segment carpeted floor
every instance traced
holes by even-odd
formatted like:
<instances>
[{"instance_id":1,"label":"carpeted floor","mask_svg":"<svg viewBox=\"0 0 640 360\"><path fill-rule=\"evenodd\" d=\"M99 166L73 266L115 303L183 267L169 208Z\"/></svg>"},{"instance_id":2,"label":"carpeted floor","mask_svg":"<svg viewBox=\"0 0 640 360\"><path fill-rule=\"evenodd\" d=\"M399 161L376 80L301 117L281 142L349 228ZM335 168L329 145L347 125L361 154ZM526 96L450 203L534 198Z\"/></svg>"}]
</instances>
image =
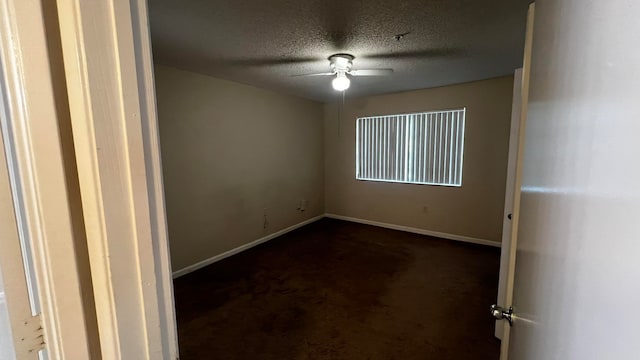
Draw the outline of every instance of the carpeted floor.
<instances>
[{"instance_id":1,"label":"carpeted floor","mask_svg":"<svg viewBox=\"0 0 640 360\"><path fill-rule=\"evenodd\" d=\"M228 360L251 359L285 360L292 359L406 360L431 359L498 360L500 342L493 337L494 322L487 311L496 298L499 266L499 249L474 245L335 220L324 219L262 245L175 280L175 292L181 359L221 359Z\"/></svg>"}]
</instances>

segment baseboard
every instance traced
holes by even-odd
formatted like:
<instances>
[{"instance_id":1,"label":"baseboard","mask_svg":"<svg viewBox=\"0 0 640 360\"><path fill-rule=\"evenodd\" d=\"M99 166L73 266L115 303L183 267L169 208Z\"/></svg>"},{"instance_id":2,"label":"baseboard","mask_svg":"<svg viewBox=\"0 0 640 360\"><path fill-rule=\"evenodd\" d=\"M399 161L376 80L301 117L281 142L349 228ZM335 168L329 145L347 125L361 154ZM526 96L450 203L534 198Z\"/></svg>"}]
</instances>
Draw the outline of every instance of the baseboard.
<instances>
[{"instance_id":1,"label":"baseboard","mask_svg":"<svg viewBox=\"0 0 640 360\"><path fill-rule=\"evenodd\" d=\"M326 213L324 217L347 221L369 225L396 230L408 232L452 240L495 247L502 247L499 242L465 236L452 234L404 226L368 220Z\"/></svg>"},{"instance_id":2,"label":"baseboard","mask_svg":"<svg viewBox=\"0 0 640 360\"><path fill-rule=\"evenodd\" d=\"M299 228L324 218L324 215L320 215L281 230L251 242L225 252L206 259L194 264L173 272L173 278L175 279L179 277L195 271L204 267L251 248Z\"/></svg>"},{"instance_id":3,"label":"baseboard","mask_svg":"<svg viewBox=\"0 0 640 360\"><path fill-rule=\"evenodd\" d=\"M327 213L323 215L317 216L271 234L251 242L201 261L197 263L173 272L172 276L174 279L192 272L236 254L249 249L263 243L321 219L325 217L380 227L430 236L451 240L495 247L502 246L499 242L459 235L451 234L404 226L374 221L362 219Z\"/></svg>"}]
</instances>

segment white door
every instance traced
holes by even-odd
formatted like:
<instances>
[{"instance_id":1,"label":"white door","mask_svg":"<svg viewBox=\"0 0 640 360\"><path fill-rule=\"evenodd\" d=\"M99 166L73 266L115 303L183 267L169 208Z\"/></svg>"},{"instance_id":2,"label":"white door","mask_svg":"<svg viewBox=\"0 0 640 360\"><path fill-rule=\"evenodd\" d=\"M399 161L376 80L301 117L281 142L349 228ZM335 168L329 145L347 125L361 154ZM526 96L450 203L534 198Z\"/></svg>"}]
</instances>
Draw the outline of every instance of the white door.
<instances>
[{"instance_id":1,"label":"white door","mask_svg":"<svg viewBox=\"0 0 640 360\"><path fill-rule=\"evenodd\" d=\"M535 13L535 4L531 4L527 16L525 47L523 59L523 68L517 70L514 76L514 93L509 150L507 184L505 198L505 218L503 226L503 233L497 304L507 310L512 303L514 283L520 206L523 160L528 104L529 84L531 65L531 58L533 42L533 29ZM495 336L502 340L501 347L501 359L506 360L510 343L509 339L511 327L506 325L505 321L496 321Z\"/></svg>"},{"instance_id":2,"label":"white door","mask_svg":"<svg viewBox=\"0 0 640 360\"><path fill-rule=\"evenodd\" d=\"M520 129L525 127L520 125L526 117L522 117L522 81L523 73L522 68L515 70L514 77L514 88L513 92L511 124L509 143L509 150L505 199L505 204L503 214L503 226L501 246L501 254L498 295L497 298L497 305L504 307L507 302L507 291L512 292L512 287L508 285L508 279L509 271L513 271L513 266L510 266L512 254L511 247L515 240L514 232L513 213L518 210L514 208L515 197L519 197L520 190L516 180L517 176L516 167L519 156ZM495 336L500 339L503 339L504 329L505 322L496 319Z\"/></svg>"},{"instance_id":3,"label":"white door","mask_svg":"<svg viewBox=\"0 0 640 360\"><path fill-rule=\"evenodd\" d=\"M513 302L515 318L509 337L509 360L541 360L640 359L640 164L640 47L640 2L633 0L590 1L578 0L550 0L537 2L522 175L520 211Z\"/></svg>"}]
</instances>

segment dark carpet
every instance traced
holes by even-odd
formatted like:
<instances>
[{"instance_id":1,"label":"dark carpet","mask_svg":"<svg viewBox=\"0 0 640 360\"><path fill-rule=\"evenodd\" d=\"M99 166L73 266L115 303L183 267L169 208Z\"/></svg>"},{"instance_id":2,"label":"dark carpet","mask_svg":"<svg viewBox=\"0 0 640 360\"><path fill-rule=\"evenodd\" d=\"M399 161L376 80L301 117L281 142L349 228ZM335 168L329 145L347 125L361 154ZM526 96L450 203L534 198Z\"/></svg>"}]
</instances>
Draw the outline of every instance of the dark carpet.
<instances>
[{"instance_id":1,"label":"dark carpet","mask_svg":"<svg viewBox=\"0 0 640 360\"><path fill-rule=\"evenodd\" d=\"M500 342L493 337L494 323L487 308L496 300L500 254L498 249L335 220L324 219L286 235L175 280L175 292L181 359L221 359L228 360L251 359L295 360L310 359L396 360L457 359L498 360Z\"/></svg>"}]
</instances>

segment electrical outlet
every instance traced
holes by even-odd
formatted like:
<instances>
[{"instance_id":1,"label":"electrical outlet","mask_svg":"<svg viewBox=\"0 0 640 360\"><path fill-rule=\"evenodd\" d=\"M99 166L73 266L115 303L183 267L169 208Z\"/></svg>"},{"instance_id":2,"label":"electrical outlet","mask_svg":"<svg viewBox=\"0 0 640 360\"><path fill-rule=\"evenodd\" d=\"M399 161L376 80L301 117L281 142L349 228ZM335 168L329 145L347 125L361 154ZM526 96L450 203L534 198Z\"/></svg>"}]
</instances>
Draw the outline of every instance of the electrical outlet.
<instances>
[{"instance_id":1,"label":"electrical outlet","mask_svg":"<svg viewBox=\"0 0 640 360\"><path fill-rule=\"evenodd\" d=\"M304 199L300 199L298 202L297 210L301 212L304 212L306 209L308 205L308 200Z\"/></svg>"}]
</instances>

